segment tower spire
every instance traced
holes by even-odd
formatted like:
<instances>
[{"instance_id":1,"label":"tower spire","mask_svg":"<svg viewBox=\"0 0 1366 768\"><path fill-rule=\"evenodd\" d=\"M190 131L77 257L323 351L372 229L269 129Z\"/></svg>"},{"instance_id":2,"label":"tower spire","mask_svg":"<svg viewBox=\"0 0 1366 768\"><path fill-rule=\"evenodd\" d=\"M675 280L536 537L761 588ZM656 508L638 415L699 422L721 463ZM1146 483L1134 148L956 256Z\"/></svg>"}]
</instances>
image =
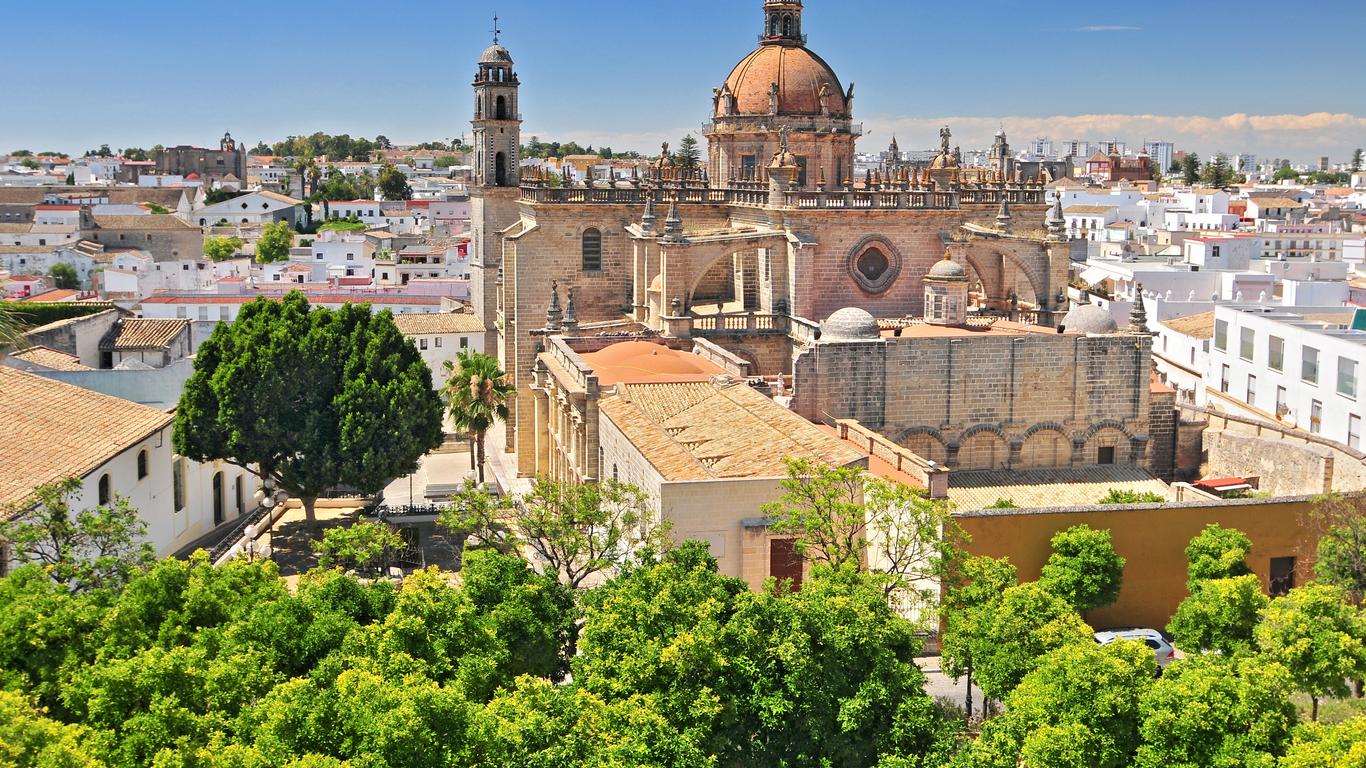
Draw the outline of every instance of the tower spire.
<instances>
[{"instance_id":1,"label":"tower spire","mask_svg":"<svg viewBox=\"0 0 1366 768\"><path fill-rule=\"evenodd\" d=\"M761 42L766 45L803 45L805 41L801 28L803 6L801 0L764 0L763 6L765 21L764 31L760 36Z\"/></svg>"},{"instance_id":2,"label":"tower spire","mask_svg":"<svg viewBox=\"0 0 1366 768\"><path fill-rule=\"evenodd\" d=\"M493 18L493 25L492 32L493 36L492 40L494 45L498 45L500 42L501 29L499 27L499 17L495 11Z\"/></svg>"}]
</instances>

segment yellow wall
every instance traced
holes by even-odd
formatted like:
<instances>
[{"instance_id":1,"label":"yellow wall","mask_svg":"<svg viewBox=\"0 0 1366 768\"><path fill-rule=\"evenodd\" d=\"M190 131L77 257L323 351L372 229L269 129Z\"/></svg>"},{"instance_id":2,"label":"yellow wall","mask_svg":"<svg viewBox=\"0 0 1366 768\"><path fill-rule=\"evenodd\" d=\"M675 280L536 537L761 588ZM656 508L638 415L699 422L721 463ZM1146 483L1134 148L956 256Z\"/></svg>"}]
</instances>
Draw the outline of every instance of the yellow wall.
<instances>
[{"instance_id":1,"label":"yellow wall","mask_svg":"<svg viewBox=\"0 0 1366 768\"><path fill-rule=\"evenodd\" d=\"M957 516L958 523L973 539L967 549L971 554L1008 558L1018 568L1020 581L1036 580L1051 551L1049 542L1054 534L1079 523L1111 531L1116 551L1127 559L1123 587L1115 604L1087 613L1086 621L1096 628L1133 626L1163 629L1186 593L1186 544L1210 522L1244 532L1253 541L1248 564L1267 588L1271 557L1297 556L1296 585L1302 584L1310 577L1315 544L1303 519L1310 506L1306 497L1291 499L1257 500L1148 508L1084 508L1055 512L1044 510L999 510L992 513L970 513Z\"/></svg>"}]
</instances>

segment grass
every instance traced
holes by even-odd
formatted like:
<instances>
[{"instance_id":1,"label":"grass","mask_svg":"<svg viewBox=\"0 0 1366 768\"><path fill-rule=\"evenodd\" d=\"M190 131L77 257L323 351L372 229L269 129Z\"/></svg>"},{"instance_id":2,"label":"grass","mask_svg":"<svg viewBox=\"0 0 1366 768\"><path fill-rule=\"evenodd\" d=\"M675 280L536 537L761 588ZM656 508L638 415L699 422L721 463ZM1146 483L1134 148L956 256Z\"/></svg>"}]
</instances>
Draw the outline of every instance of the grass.
<instances>
[{"instance_id":1,"label":"grass","mask_svg":"<svg viewBox=\"0 0 1366 768\"><path fill-rule=\"evenodd\" d=\"M1319 701L1319 722L1326 724L1335 724L1359 716L1366 716L1366 699L1349 698L1342 699L1327 698ZM1312 711L1312 704L1310 699L1307 695L1296 693L1292 697L1302 721L1309 722Z\"/></svg>"}]
</instances>

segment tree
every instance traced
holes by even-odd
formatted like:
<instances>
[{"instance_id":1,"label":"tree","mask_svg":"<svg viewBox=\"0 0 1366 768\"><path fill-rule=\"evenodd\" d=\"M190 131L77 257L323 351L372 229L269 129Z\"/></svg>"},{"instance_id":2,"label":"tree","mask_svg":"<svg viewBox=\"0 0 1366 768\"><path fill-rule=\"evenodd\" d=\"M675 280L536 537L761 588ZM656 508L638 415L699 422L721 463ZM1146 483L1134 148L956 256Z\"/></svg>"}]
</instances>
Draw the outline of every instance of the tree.
<instances>
[{"instance_id":1,"label":"tree","mask_svg":"<svg viewBox=\"0 0 1366 768\"><path fill-rule=\"evenodd\" d=\"M411 200L413 193L406 176L391 163L385 163L381 168L378 175L378 186L384 200Z\"/></svg>"},{"instance_id":2,"label":"tree","mask_svg":"<svg viewBox=\"0 0 1366 768\"><path fill-rule=\"evenodd\" d=\"M1339 724L1330 726L1318 723L1309 723L1297 730L1293 740L1279 764L1281 768L1357 768L1366 763L1366 716L1357 716Z\"/></svg>"},{"instance_id":3,"label":"tree","mask_svg":"<svg viewBox=\"0 0 1366 768\"><path fill-rule=\"evenodd\" d=\"M1178 646L1191 653L1202 651L1216 651L1229 656L1249 650L1260 613L1268 603L1258 576L1250 574L1232 578L1206 580L1195 584L1191 594L1180 603L1167 628Z\"/></svg>"},{"instance_id":4,"label":"tree","mask_svg":"<svg viewBox=\"0 0 1366 768\"><path fill-rule=\"evenodd\" d=\"M32 170L37 170L41 165L34 159L30 157L26 157L19 163L23 167Z\"/></svg>"},{"instance_id":5,"label":"tree","mask_svg":"<svg viewBox=\"0 0 1366 768\"><path fill-rule=\"evenodd\" d=\"M0 359L4 356L5 351L21 344L23 340L23 330L24 324L21 320L19 312L15 309L12 302L0 302Z\"/></svg>"},{"instance_id":6,"label":"tree","mask_svg":"<svg viewBox=\"0 0 1366 768\"><path fill-rule=\"evenodd\" d=\"M1188 563L1188 590L1193 593L1200 583L1212 580L1234 578L1252 573L1246 562L1252 543L1245 534L1235 529L1224 528L1216 524L1209 524L1190 541L1185 551Z\"/></svg>"},{"instance_id":7,"label":"tree","mask_svg":"<svg viewBox=\"0 0 1366 768\"><path fill-rule=\"evenodd\" d=\"M701 154L698 141L690 132L680 140L679 148L674 157L675 165L683 170L694 171L700 167Z\"/></svg>"},{"instance_id":8,"label":"tree","mask_svg":"<svg viewBox=\"0 0 1366 768\"><path fill-rule=\"evenodd\" d=\"M1052 554L1043 568L1039 582L1040 586L1065 600L1075 609L1082 613L1114 602L1120 591L1126 560L1114 551L1110 531L1096 531L1085 525L1078 525L1056 534L1051 540Z\"/></svg>"},{"instance_id":9,"label":"tree","mask_svg":"<svg viewBox=\"0 0 1366 768\"><path fill-rule=\"evenodd\" d=\"M1141 742L1134 764L1137 768L1202 768L1206 766L1270 766L1274 757L1282 752L1296 722L1296 709L1289 697L1290 679L1285 667L1254 656L1238 658L1210 655L1195 655L1171 665L1142 700Z\"/></svg>"},{"instance_id":10,"label":"tree","mask_svg":"<svg viewBox=\"0 0 1366 768\"><path fill-rule=\"evenodd\" d=\"M72 509L72 499L82 488L82 482L75 477L36 488L31 499L0 514L0 539L8 541L17 562L32 562L41 565L51 579L76 591L118 587L155 560L155 551L145 540L147 525L126 498L116 496L109 504L81 510Z\"/></svg>"},{"instance_id":11,"label":"tree","mask_svg":"<svg viewBox=\"0 0 1366 768\"><path fill-rule=\"evenodd\" d=\"M1264 655L1286 667L1296 688L1312 697L1312 720L1318 721L1318 700L1325 696L1343 696L1348 694L1347 678L1359 679L1366 675L1366 622L1356 609L1346 603L1341 589L1330 585L1310 585L1294 589L1270 602L1254 632L1258 647Z\"/></svg>"},{"instance_id":12,"label":"tree","mask_svg":"<svg viewBox=\"0 0 1366 768\"><path fill-rule=\"evenodd\" d=\"M89 729L79 726L67 725L45 716L44 712L33 706L21 693L0 689L0 755L4 755L4 764L9 768L100 768L105 764L99 757L100 752Z\"/></svg>"},{"instance_id":13,"label":"tree","mask_svg":"<svg viewBox=\"0 0 1366 768\"><path fill-rule=\"evenodd\" d=\"M1227 156L1220 152L1204 169L1200 176L1202 182L1216 188L1223 188L1232 183L1234 172Z\"/></svg>"},{"instance_id":14,"label":"tree","mask_svg":"<svg viewBox=\"0 0 1366 768\"><path fill-rule=\"evenodd\" d=\"M1318 531L1318 550L1314 573L1321 582L1332 585L1344 590L1353 604L1360 607L1366 597L1366 507L1360 499L1349 499L1336 492L1317 497L1313 500L1310 517Z\"/></svg>"},{"instance_id":15,"label":"tree","mask_svg":"<svg viewBox=\"0 0 1366 768\"><path fill-rule=\"evenodd\" d=\"M56 287L60 289L74 290L79 288L80 284L79 276L74 267L69 264L63 263L56 263L50 268L49 273L54 280Z\"/></svg>"},{"instance_id":16,"label":"tree","mask_svg":"<svg viewBox=\"0 0 1366 768\"><path fill-rule=\"evenodd\" d=\"M1193 185L1200 181L1200 175L1201 163L1198 156L1193 153L1187 153L1181 160L1181 173L1183 178L1183 182L1187 185Z\"/></svg>"},{"instance_id":17,"label":"tree","mask_svg":"<svg viewBox=\"0 0 1366 768\"><path fill-rule=\"evenodd\" d=\"M814 563L864 572L872 562L882 578L884 593L904 597L903 602L923 603L930 597L918 586L942 574L946 563L953 555L953 545L958 536L948 505L930 500L923 491L870 476L861 467L831 467L806 459L787 459L787 477L780 483L785 492L778 501L764 505L762 510L770 519L770 531L793 535L796 552Z\"/></svg>"},{"instance_id":18,"label":"tree","mask_svg":"<svg viewBox=\"0 0 1366 768\"><path fill-rule=\"evenodd\" d=\"M667 527L657 523L649 512L645 493L637 487L611 480L581 485L537 479L531 491L509 506L505 518L518 538L569 588L578 589L594 576L618 571L634 561L639 551L657 551L664 548Z\"/></svg>"},{"instance_id":19,"label":"tree","mask_svg":"<svg viewBox=\"0 0 1366 768\"><path fill-rule=\"evenodd\" d=\"M286 220L264 225L261 235L256 244L255 261L260 264L270 263L287 260L291 248L293 248L295 232Z\"/></svg>"},{"instance_id":20,"label":"tree","mask_svg":"<svg viewBox=\"0 0 1366 768\"><path fill-rule=\"evenodd\" d=\"M1132 504L1164 503L1168 500L1162 495L1149 491L1138 491L1110 488L1106 495L1096 502L1101 505L1122 504L1126 505Z\"/></svg>"},{"instance_id":21,"label":"tree","mask_svg":"<svg viewBox=\"0 0 1366 768\"><path fill-rule=\"evenodd\" d=\"M946 592L942 607L945 628L941 641L941 662L944 673L956 679L966 677L965 715L970 721L973 716L973 667L972 646L978 639L973 628L987 626L982 613L990 610L1000 599L1004 590L1017 583L1017 571L1007 560L977 556L966 558L954 564L947 581L951 585Z\"/></svg>"},{"instance_id":22,"label":"tree","mask_svg":"<svg viewBox=\"0 0 1366 768\"><path fill-rule=\"evenodd\" d=\"M216 262L234 258L245 244L243 240L237 237L217 236L211 236L204 239L203 248L203 254L205 258Z\"/></svg>"},{"instance_id":23,"label":"tree","mask_svg":"<svg viewBox=\"0 0 1366 768\"><path fill-rule=\"evenodd\" d=\"M1300 177L1300 172L1291 167L1289 161L1284 161L1282 165L1277 169L1273 175L1273 180L1278 181L1290 180L1297 181Z\"/></svg>"},{"instance_id":24,"label":"tree","mask_svg":"<svg viewBox=\"0 0 1366 768\"><path fill-rule=\"evenodd\" d=\"M378 149L388 150L394 148L390 141L386 136L381 134L375 137L374 143Z\"/></svg>"},{"instance_id":25,"label":"tree","mask_svg":"<svg viewBox=\"0 0 1366 768\"><path fill-rule=\"evenodd\" d=\"M114 154L109 144L101 144L98 149L86 151L85 157L93 157L108 158L113 156Z\"/></svg>"},{"instance_id":26,"label":"tree","mask_svg":"<svg viewBox=\"0 0 1366 768\"><path fill-rule=\"evenodd\" d=\"M988 722L974 751L973 765L1012 768L1022 763L1029 766L1083 765L1089 768L1127 768L1139 746L1140 702L1152 686L1157 667L1151 651L1141 643L1122 641L1101 646L1094 643L1073 643L1047 654L1007 697L1006 714ZM1059 754L1081 758L1078 762L1056 761Z\"/></svg>"},{"instance_id":27,"label":"tree","mask_svg":"<svg viewBox=\"0 0 1366 768\"><path fill-rule=\"evenodd\" d=\"M313 545L320 567L329 568L335 564L354 565L358 570L370 572L381 568L388 553L402 548L405 544L404 539L386 523L380 522L359 521L352 525L329 528L324 533L322 539Z\"/></svg>"},{"instance_id":28,"label":"tree","mask_svg":"<svg viewBox=\"0 0 1366 768\"><path fill-rule=\"evenodd\" d=\"M339 309L311 308L302 293L293 292L280 301L260 299L245 305L235 323L220 323L199 351L176 414L173 438L177 453L198 461L223 459L256 472L301 499L310 525L316 524L313 508L317 498L332 487L347 486L364 493L375 493L394 478L414 472L419 458L442 443L441 402L432 390L431 374L411 340L401 336L389 312L373 314L363 305L345 304Z\"/></svg>"},{"instance_id":29,"label":"tree","mask_svg":"<svg viewBox=\"0 0 1366 768\"><path fill-rule=\"evenodd\" d=\"M1026 583L1008 587L989 609L975 612L975 623L967 629L974 671L984 696L1002 701L1049 651L1074 643L1095 644L1093 633L1068 604L1036 583Z\"/></svg>"},{"instance_id":30,"label":"tree","mask_svg":"<svg viewBox=\"0 0 1366 768\"><path fill-rule=\"evenodd\" d=\"M472 350L461 350L455 361L446 361L447 381L443 391L455 429L471 434L472 457L477 468L479 483L485 483L485 433L499 420L506 420L509 412L507 402L515 393L515 386L508 381L505 373L500 369L496 357Z\"/></svg>"},{"instance_id":31,"label":"tree","mask_svg":"<svg viewBox=\"0 0 1366 768\"><path fill-rule=\"evenodd\" d=\"M1353 152L1349 166L1349 171L1352 173L1356 173L1362 170L1363 166L1363 148L1357 148Z\"/></svg>"}]
</instances>

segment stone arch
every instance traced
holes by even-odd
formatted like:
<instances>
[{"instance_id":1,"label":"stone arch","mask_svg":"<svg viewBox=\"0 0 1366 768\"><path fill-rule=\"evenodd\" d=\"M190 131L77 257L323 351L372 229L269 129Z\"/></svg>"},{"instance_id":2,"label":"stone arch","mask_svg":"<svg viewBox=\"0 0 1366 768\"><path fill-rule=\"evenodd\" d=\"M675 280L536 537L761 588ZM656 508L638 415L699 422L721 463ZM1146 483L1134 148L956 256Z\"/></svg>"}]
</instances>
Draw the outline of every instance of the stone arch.
<instances>
[{"instance_id":1,"label":"stone arch","mask_svg":"<svg viewBox=\"0 0 1366 768\"><path fill-rule=\"evenodd\" d=\"M1004 296L1003 283L1003 270L999 268L993 271L984 269L978 258L973 253L965 253L964 258L967 264L971 284L980 285L980 293L983 306L991 296Z\"/></svg>"},{"instance_id":2,"label":"stone arch","mask_svg":"<svg viewBox=\"0 0 1366 768\"><path fill-rule=\"evenodd\" d=\"M1134 459L1132 437L1122 424L1116 421L1104 421L1093 425L1086 431L1082 448L1082 464L1132 464Z\"/></svg>"},{"instance_id":3,"label":"stone arch","mask_svg":"<svg viewBox=\"0 0 1366 768\"><path fill-rule=\"evenodd\" d=\"M695 296L707 302L715 301L719 292L728 302L742 297L736 295L733 284L735 259L738 255L757 269L758 262L757 245L725 250L711 257L692 262L687 291L685 308L691 309ZM711 286L713 282L720 284L724 281L724 286ZM703 293L699 295L699 289L704 289ZM709 288L715 288L718 290L705 290Z\"/></svg>"},{"instance_id":4,"label":"stone arch","mask_svg":"<svg viewBox=\"0 0 1366 768\"><path fill-rule=\"evenodd\" d=\"M1024 434L1016 467L1021 468L1034 468L1070 466L1073 452L1073 440L1067 431L1060 425L1050 422L1037 424L1029 428Z\"/></svg>"},{"instance_id":5,"label":"stone arch","mask_svg":"<svg viewBox=\"0 0 1366 768\"><path fill-rule=\"evenodd\" d=\"M959 438L955 468L963 470L976 469L999 469L1008 467L1010 460L1010 448L1002 429L995 425L977 425L963 432Z\"/></svg>"},{"instance_id":6,"label":"stone arch","mask_svg":"<svg viewBox=\"0 0 1366 768\"><path fill-rule=\"evenodd\" d=\"M922 458L946 465L948 452L946 442L939 431L929 427L912 427L902 432L896 442Z\"/></svg>"},{"instance_id":7,"label":"stone arch","mask_svg":"<svg viewBox=\"0 0 1366 768\"><path fill-rule=\"evenodd\" d=\"M991 246L985 241L973 241L962 252L965 258L978 274L988 297L1004 304L997 309L1006 309L1012 292L1016 292L1019 283L1007 284L1007 262L1016 275L1023 275L1034 295L1035 303L1042 305L1048 301L1047 292L1035 266L1007 249ZM988 263L991 269L984 268Z\"/></svg>"}]
</instances>

